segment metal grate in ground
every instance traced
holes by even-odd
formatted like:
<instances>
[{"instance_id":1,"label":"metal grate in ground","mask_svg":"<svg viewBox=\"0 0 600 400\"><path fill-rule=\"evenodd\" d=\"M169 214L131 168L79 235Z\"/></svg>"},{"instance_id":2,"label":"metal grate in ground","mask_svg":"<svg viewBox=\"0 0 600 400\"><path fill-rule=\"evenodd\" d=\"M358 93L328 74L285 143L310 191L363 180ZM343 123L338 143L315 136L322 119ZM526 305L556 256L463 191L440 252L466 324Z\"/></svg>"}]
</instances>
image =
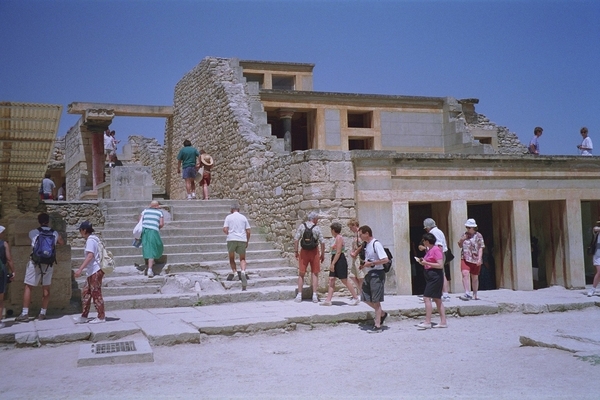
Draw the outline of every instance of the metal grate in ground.
<instances>
[{"instance_id":1,"label":"metal grate in ground","mask_svg":"<svg viewBox=\"0 0 600 400\"><path fill-rule=\"evenodd\" d=\"M125 341L127 342L105 343L91 344L91 349L92 353L101 354L136 351L135 342L133 341Z\"/></svg>"},{"instance_id":2,"label":"metal grate in ground","mask_svg":"<svg viewBox=\"0 0 600 400\"><path fill-rule=\"evenodd\" d=\"M140 340L113 342L105 342L86 344L80 346L79 355L77 365L82 366L131 363L150 362L154 361L152 348L147 340L141 339Z\"/></svg>"}]
</instances>

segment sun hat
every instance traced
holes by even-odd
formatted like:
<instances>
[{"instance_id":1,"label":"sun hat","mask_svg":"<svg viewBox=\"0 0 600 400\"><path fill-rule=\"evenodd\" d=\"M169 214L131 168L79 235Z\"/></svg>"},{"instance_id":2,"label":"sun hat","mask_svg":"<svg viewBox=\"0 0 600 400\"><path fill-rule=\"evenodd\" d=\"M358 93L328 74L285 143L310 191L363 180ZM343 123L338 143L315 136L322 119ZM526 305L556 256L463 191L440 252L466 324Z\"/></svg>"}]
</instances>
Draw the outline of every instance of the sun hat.
<instances>
[{"instance_id":1,"label":"sun hat","mask_svg":"<svg viewBox=\"0 0 600 400\"><path fill-rule=\"evenodd\" d=\"M465 223L465 227L472 228L477 228L477 225L475 219L471 218L469 218Z\"/></svg>"},{"instance_id":2,"label":"sun hat","mask_svg":"<svg viewBox=\"0 0 600 400\"><path fill-rule=\"evenodd\" d=\"M0 225L0 233L2 233L5 229L5 227Z\"/></svg>"},{"instance_id":3,"label":"sun hat","mask_svg":"<svg viewBox=\"0 0 600 400\"><path fill-rule=\"evenodd\" d=\"M204 153L200 156L201 160L201 163L205 165L206 166L212 166L214 162L213 158L208 154Z\"/></svg>"}]
</instances>

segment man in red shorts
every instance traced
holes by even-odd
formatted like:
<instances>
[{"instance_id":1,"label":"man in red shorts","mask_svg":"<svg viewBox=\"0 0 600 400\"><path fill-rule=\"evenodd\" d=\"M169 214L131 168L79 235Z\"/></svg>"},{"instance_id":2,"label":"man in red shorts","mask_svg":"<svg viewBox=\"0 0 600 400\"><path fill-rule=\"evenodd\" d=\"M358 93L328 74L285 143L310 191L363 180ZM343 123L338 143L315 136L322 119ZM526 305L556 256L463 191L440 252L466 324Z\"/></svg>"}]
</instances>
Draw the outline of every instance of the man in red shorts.
<instances>
[{"instance_id":1,"label":"man in red shorts","mask_svg":"<svg viewBox=\"0 0 600 400\"><path fill-rule=\"evenodd\" d=\"M320 229L317 225L319 215L315 212L310 212L306 221L299 226L294 237L294 244L295 256L299 263L298 290L295 300L297 302L301 302L304 279L307 267L310 264L313 291L312 300L315 304L319 302L317 294L318 284L318 275L320 271L320 264L324 261L325 247L324 238Z\"/></svg>"}]
</instances>

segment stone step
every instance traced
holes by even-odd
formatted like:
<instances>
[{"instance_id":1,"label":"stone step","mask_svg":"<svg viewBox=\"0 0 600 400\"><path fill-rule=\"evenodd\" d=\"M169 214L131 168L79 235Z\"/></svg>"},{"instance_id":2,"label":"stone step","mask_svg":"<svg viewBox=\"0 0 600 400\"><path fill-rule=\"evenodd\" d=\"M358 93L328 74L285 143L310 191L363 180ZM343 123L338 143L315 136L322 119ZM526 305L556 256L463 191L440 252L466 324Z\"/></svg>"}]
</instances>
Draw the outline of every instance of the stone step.
<instances>
[{"instance_id":1,"label":"stone step","mask_svg":"<svg viewBox=\"0 0 600 400\"><path fill-rule=\"evenodd\" d=\"M215 252L227 254L227 244L223 240L221 243L188 243L164 244L164 253L168 255L182 253L191 254L196 253L203 254L207 254ZM107 246L107 250L111 251L114 257L119 257L123 256L136 255L140 254L142 247L136 248L131 245L132 240L128 240L128 245L124 246L124 241L121 241L121 246ZM271 244L266 242L260 242L258 243L251 243L247 251L247 254L253 254L257 251L270 251L277 256L281 256L281 252L273 249ZM72 248L73 254L83 254L83 248Z\"/></svg>"},{"instance_id":2,"label":"stone step","mask_svg":"<svg viewBox=\"0 0 600 400\"><path fill-rule=\"evenodd\" d=\"M277 259L248 259L247 267L250 274L260 272L263 277L278 275L284 276L288 274L297 274L297 267L290 267L288 259L283 258ZM176 273L208 271L214 272L221 275L226 275L230 269L229 263L226 259L222 261L203 262L201 263L195 262L173 263L165 264L169 272ZM239 270L239 261L236 262ZM273 272L269 273L270 269Z\"/></svg>"},{"instance_id":3,"label":"stone step","mask_svg":"<svg viewBox=\"0 0 600 400\"><path fill-rule=\"evenodd\" d=\"M225 236L222 230L222 224L218 227L190 227L178 228L169 226L165 226L160 232L161 238L176 237L218 237L224 241ZM123 238L133 238L133 225L126 228L118 228L120 229L109 228L102 231L102 235L105 240ZM255 236L252 232L251 239Z\"/></svg>"},{"instance_id":4,"label":"stone step","mask_svg":"<svg viewBox=\"0 0 600 400\"><path fill-rule=\"evenodd\" d=\"M164 245L195 243L207 245L210 244L225 245L226 241L226 236L221 231L221 235L207 235L203 236L195 235L191 236L169 235L160 235ZM108 238L104 237L104 240L108 249L112 251L112 247L118 247L126 245L131 245L133 238L131 231L127 231L127 235L119 238ZM272 249L272 244L266 241L265 235L259 234L252 234L250 244L251 247L261 244L267 243Z\"/></svg>"},{"instance_id":5,"label":"stone step","mask_svg":"<svg viewBox=\"0 0 600 400\"><path fill-rule=\"evenodd\" d=\"M106 311L126 309L158 308L186 307L235 302L290 300L295 297L296 285L291 285L287 286L276 286L260 288L249 288L245 291L239 291L234 289L220 293L212 293L206 294L202 293L170 294L136 295L111 296L104 299Z\"/></svg>"},{"instance_id":6,"label":"stone step","mask_svg":"<svg viewBox=\"0 0 600 400\"><path fill-rule=\"evenodd\" d=\"M115 296L132 295L145 295L160 294L160 286L156 285L144 285L142 286L107 286L102 288L102 292L103 298L111 297Z\"/></svg>"},{"instance_id":7,"label":"stone step","mask_svg":"<svg viewBox=\"0 0 600 400\"><path fill-rule=\"evenodd\" d=\"M217 229L217 231L222 233L224 219L216 219L212 218L208 218L201 220L197 218L188 220L173 221L167 222L161 230L161 234L164 230L173 229L197 229L201 228L206 229ZM130 221L119 219L120 220L106 222L104 225L104 230L128 230L132 232L137 223L137 220Z\"/></svg>"}]
</instances>

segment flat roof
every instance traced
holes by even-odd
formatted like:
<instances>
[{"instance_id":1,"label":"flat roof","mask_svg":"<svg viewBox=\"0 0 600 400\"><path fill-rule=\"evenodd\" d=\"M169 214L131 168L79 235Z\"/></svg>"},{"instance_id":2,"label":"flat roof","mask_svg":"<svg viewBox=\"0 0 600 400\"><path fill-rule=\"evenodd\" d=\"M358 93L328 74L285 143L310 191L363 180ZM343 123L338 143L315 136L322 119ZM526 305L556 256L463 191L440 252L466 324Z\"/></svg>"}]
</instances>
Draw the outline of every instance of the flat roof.
<instances>
[{"instance_id":1,"label":"flat roof","mask_svg":"<svg viewBox=\"0 0 600 400\"><path fill-rule=\"evenodd\" d=\"M314 68L315 64L307 63L280 62L268 61L244 60L240 60L239 65L244 68L258 70L270 70L292 72L312 72Z\"/></svg>"}]
</instances>

